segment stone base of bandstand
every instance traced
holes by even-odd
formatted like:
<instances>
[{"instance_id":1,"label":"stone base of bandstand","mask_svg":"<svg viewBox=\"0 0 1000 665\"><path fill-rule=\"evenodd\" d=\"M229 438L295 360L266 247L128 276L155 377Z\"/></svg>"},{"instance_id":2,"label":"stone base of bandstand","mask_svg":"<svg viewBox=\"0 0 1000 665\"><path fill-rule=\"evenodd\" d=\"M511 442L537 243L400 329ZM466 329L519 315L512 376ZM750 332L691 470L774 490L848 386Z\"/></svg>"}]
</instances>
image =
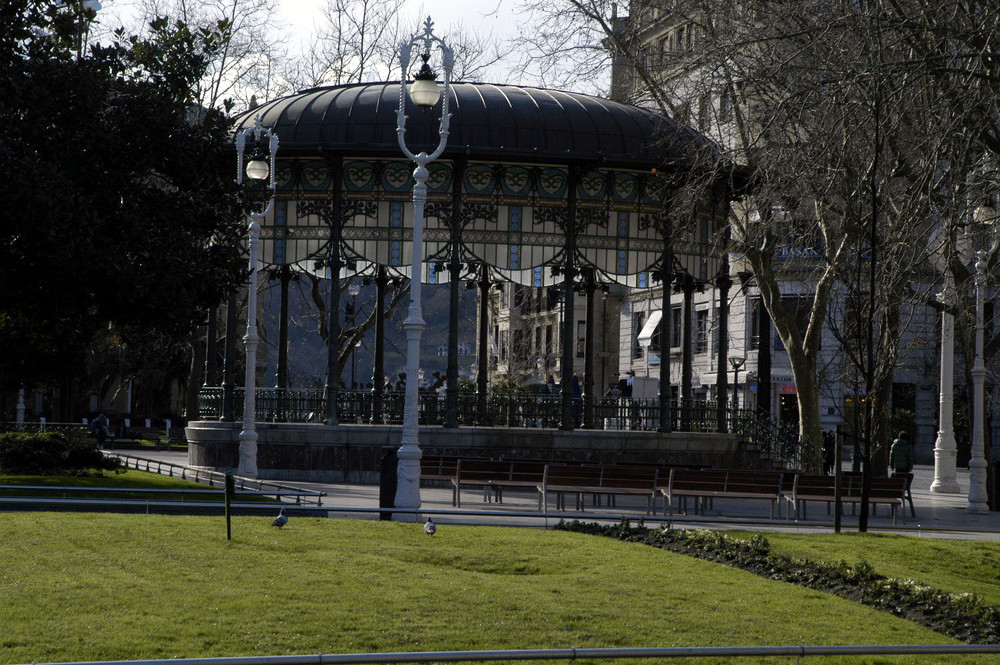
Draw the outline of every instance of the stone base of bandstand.
<instances>
[{"instance_id":1,"label":"stone base of bandstand","mask_svg":"<svg viewBox=\"0 0 1000 665\"><path fill-rule=\"evenodd\" d=\"M739 467L739 439L734 435L711 433L663 433L648 431L577 430L571 431L527 428L510 429L465 427L452 429L438 426L422 426L418 433L423 455L586 462L597 464L705 465L720 468ZM289 423L258 423L258 478L272 480L345 483L377 483L381 459L387 447L399 448L402 427L375 425L337 425ZM240 423L209 421L190 422L186 430L189 447L189 464L224 471L238 468Z\"/></svg>"}]
</instances>

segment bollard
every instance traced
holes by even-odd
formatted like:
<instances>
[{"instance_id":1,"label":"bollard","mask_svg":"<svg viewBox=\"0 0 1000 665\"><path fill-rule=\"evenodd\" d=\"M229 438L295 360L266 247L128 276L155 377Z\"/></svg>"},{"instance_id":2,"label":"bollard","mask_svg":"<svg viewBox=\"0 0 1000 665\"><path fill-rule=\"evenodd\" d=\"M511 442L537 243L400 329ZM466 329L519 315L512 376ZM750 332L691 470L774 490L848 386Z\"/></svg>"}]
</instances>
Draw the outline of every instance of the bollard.
<instances>
[{"instance_id":1,"label":"bollard","mask_svg":"<svg viewBox=\"0 0 1000 665\"><path fill-rule=\"evenodd\" d=\"M225 507L226 529L226 536L227 540L231 540L231 502L235 492L235 481L231 470L226 472L225 481Z\"/></svg>"}]
</instances>

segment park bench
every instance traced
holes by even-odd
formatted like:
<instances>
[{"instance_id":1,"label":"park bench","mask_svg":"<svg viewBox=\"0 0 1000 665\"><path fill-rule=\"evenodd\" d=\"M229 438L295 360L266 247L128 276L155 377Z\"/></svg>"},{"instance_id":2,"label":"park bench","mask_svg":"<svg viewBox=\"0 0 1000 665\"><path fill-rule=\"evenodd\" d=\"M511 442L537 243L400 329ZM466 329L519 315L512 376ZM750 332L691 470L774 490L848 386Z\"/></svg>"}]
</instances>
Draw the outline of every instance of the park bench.
<instances>
[{"instance_id":1,"label":"park bench","mask_svg":"<svg viewBox=\"0 0 1000 665\"><path fill-rule=\"evenodd\" d=\"M576 510L584 510L584 495L593 494L595 506L599 503L599 497L608 496L610 505L614 505L614 497L620 495L645 497L647 514L652 513L654 506L658 469L650 467L599 466L548 464L545 470L543 481L539 487L539 510L546 510L548 505L548 496L550 492L555 492L557 509L565 510L565 495L574 495Z\"/></svg>"},{"instance_id":2,"label":"park bench","mask_svg":"<svg viewBox=\"0 0 1000 665\"><path fill-rule=\"evenodd\" d=\"M860 502L860 493L863 480L863 473L854 471L842 471L842 479L851 479L849 485L852 494L856 494L858 498L857 502L851 502L853 506ZM911 511L911 515L915 517L915 509L912 497L912 481L914 477L912 473L903 474L894 472L893 477L901 478L905 479L905 487L904 498L905 502L909 504ZM842 480L842 486L849 481ZM881 479L873 478L873 482Z\"/></svg>"},{"instance_id":3,"label":"park bench","mask_svg":"<svg viewBox=\"0 0 1000 665\"><path fill-rule=\"evenodd\" d=\"M458 463L459 458L455 457L437 456L431 456L423 455L420 460L421 472L421 480L435 482L449 482L454 478Z\"/></svg>"},{"instance_id":4,"label":"park bench","mask_svg":"<svg viewBox=\"0 0 1000 665\"><path fill-rule=\"evenodd\" d=\"M695 499L695 513L704 513L705 506L717 498L748 500L766 500L770 502L769 510L770 518L774 519L774 509L781 497L782 487L782 472L756 472L752 471L669 468L661 471L661 480L657 490L664 496L664 512L672 515L674 499L677 499L679 511L686 512L686 501L688 497Z\"/></svg>"},{"instance_id":5,"label":"park bench","mask_svg":"<svg viewBox=\"0 0 1000 665\"><path fill-rule=\"evenodd\" d=\"M183 448L187 446L187 441L184 428L179 427L175 427L170 430L169 436L166 438L165 445L167 450L170 450L175 447Z\"/></svg>"},{"instance_id":6,"label":"park bench","mask_svg":"<svg viewBox=\"0 0 1000 665\"><path fill-rule=\"evenodd\" d=\"M503 500L503 489L508 488L538 488L544 478L546 464L540 461L514 460L501 461L463 458L459 460L452 482L453 488L453 505L461 508L461 488L466 487L477 487L482 489L484 502L496 501L500 504Z\"/></svg>"},{"instance_id":7,"label":"park bench","mask_svg":"<svg viewBox=\"0 0 1000 665\"><path fill-rule=\"evenodd\" d=\"M794 509L797 518L806 519L808 501L826 502L828 513L831 505L835 500L835 476L800 474L796 474L791 495L785 494L790 506ZM897 520L898 509L908 500L914 517L915 513L911 498L907 496L908 482L904 474L889 478L872 478L869 499L874 515L878 505L886 505L890 507L894 525ZM841 502L856 506L861 503L862 485L862 474L846 473L841 476Z\"/></svg>"},{"instance_id":8,"label":"park bench","mask_svg":"<svg viewBox=\"0 0 1000 665\"><path fill-rule=\"evenodd\" d=\"M154 442L159 442L161 434L161 429L154 427L139 427L131 426L122 428L121 433L120 440L146 440Z\"/></svg>"}]
</instances>

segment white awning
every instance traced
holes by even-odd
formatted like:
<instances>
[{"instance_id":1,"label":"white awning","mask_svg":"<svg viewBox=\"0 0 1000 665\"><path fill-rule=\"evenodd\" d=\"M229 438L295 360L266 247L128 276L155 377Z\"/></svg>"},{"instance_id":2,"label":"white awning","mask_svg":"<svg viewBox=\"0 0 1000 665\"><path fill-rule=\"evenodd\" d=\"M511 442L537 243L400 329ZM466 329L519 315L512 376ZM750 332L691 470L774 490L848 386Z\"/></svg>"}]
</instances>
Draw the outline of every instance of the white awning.
<instances>
[{"instance_id":1,"label":"white awning","mask_svg":"<svg viewBox=\"0 0 1000 665\"><path fill-rule=\"evenodd\" d=\"M646 321L637 338L640 346L647 348L651 345L652 339L660 322L662 315L662 310L655 310L650 313L648 320Z\"/></svg>"}]
</instances>

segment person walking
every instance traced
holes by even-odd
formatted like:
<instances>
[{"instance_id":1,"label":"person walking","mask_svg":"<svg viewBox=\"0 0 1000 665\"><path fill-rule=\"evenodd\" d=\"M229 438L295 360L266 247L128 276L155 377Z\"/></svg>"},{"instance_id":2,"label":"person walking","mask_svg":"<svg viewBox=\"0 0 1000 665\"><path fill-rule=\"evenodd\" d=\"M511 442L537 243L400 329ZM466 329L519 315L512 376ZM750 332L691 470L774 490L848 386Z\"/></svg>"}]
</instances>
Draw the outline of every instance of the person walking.
<instances>
[{"instance_id":1,"label":"person walking","mask_svg":"<svg viewBox=\"0 0 1000 665\"><path fill-rule=\"evenodd\" d=\"M106 442L110 435L110 421L102 411L94 420L91 425L91 433L97 439L98 449L103 449Z\"/></svg>"},{"instance_id":2,"label":"person walking","mask_svg":"<svg viewBox=\"0 0 1000 665\"><path fill-rule=\"evenodd\" d=\"M913 457L912 446L905 431L900 431L891 446L889 456L889 466L893 473L893 475L908 474L912 473L913 465Z\"/></svg>"},{"instance_id":3,"label":"person walking","mask_svg":"<svg viewBox=\"0 0 1000 665\"><path fill-rule=\"evenodd\" d=\"M835 449L835 437L833 433L829 431L824 431L822 442L822 453L824 465L824 475L833 475L834 471L836 450Z\"/></svg>"}]
</instances>

